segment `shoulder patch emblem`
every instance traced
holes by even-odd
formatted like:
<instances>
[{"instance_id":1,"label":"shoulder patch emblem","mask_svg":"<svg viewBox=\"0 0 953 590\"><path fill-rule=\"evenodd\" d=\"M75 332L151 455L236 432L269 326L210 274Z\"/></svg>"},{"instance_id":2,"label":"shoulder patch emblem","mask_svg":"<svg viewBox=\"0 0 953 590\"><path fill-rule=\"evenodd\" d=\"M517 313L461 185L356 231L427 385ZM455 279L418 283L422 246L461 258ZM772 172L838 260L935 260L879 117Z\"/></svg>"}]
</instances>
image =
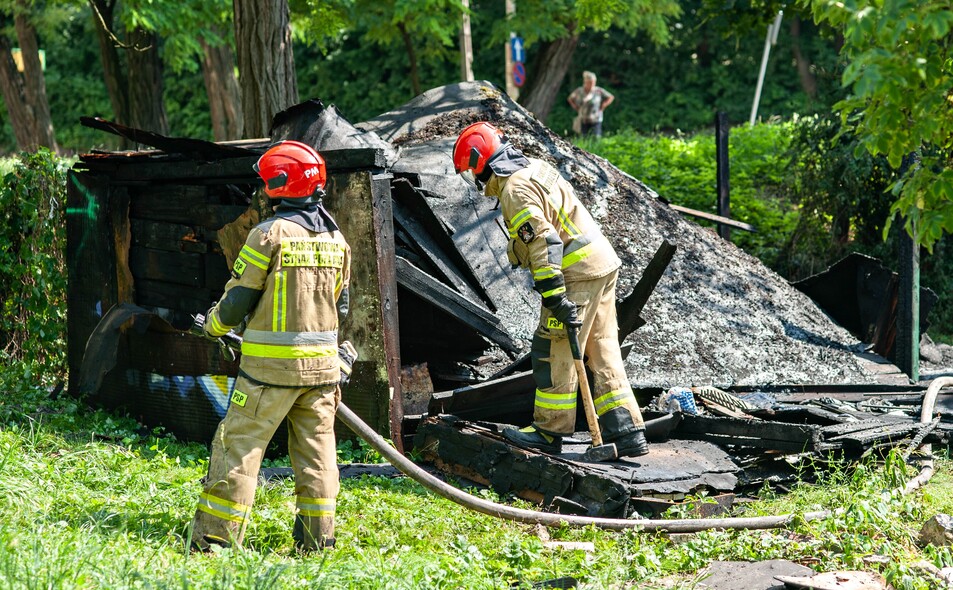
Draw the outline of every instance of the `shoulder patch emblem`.
<instances>
[{"instance_id":1,"label":"shoulder patch emblem","mask_svg":"<svg viewBox=\"0 0 953 590\"><path fill-rule=\"evenodd\" d=\"M238 258L235 262L232 272L232 276L237 279L241 277L246 269L247 265L242 259Z\"/></svg>"},{"instance_id":2,"label":"shoulder patch emblem","mask_svg":"<svg viewBox=\"0 0 953 590\"><path fill-rule=\"evenodd\" d=\"M517 234L523 243L528 244L533 240L536 236L535 232L530 222L528 221L519 226L517 230Z\"/></svg>"}]
</instances>

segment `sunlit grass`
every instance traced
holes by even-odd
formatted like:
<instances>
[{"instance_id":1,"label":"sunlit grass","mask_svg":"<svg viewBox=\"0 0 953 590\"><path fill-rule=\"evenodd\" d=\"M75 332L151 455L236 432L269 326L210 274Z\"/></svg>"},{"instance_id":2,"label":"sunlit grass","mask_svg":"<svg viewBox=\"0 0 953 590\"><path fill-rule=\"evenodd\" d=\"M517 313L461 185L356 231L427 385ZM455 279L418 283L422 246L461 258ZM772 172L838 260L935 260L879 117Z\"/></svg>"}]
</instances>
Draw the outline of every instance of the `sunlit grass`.
<instances>
[{"instance_id":1,"label":"sunlit grass","mask_svg":"<svg viewBox=\"0 0 953 590\"><path fill-rule=\"evenodd\" d=\"M937 477L923 491L907 498L890 492L899 480L914 474L878 464L823 466L819 483L795 485L787 495L766 490L735 513L750 516L834 509L837 513L829 519L768 531L710 531L683 536L564 528L545 532L553 541L591 541L595 552L549 548L533 527L493 519L439 498L407 478L367 477L343 480L338 505L338 549L303 557L294 553L291 532L294 482L282 479L259 487L245 549L228 549L208 555L189 555L183 550L208 453L202 445L184 444L125 419L68 401L45 402L35 411L12 415L0 429L0 588L512 588L566 576L576 577L588 588L660 587L663 579L680 581L674 587L690 588L699 571L713 560L789 559L819 569L878 569L899 589L929 588L928 581L911 565L924 558L939 566L953 561L948 549L920 549L915 542L920 525L937 511L953 512L948 459L940 459ZM366 456L365 446L343 445L341 456ZM476 492L495 500L514 501L485 490Z\"/></svg>"}]
</instances>

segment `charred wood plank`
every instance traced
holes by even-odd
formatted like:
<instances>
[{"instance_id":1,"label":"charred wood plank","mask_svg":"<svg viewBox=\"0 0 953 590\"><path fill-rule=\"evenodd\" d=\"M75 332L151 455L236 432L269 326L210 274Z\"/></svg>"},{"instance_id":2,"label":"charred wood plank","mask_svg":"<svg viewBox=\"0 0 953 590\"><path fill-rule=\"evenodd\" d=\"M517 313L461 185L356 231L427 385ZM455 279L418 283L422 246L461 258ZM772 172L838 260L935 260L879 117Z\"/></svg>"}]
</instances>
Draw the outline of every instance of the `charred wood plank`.
<instances>
[{"instance_id":1,"label":"charred wood plank","mask_svg":"<svg viewBox=\"0 0 953 590\"><path fill-rule=\"evenodd\" d=\"M135 299L138 306L159 307L191 313L204 312L215 302L215 292L202 288L192 288L184 289L182 285L167 282L144 279L138 279L135 284L136 292Z\"/></svg>"},{"instance_id":2,"label":"charred wood plank","mask_svg":"<svg viewBox=\"0 0 953 590\"><path fill-rule=\"evenodd\" d=\"M558 498L565 498L575 505L585 507L590 516L623 515L630 494L622 483L611 478L599 475L571 462L558 460L544 454L525 451L509 445L493 430L466 423L427 417L419 424L414 447L419 449L426 460L435 462L438 466L455 466L468 472L470 478L479 477L500 493L514 493L532 501L550 505Z\"/></svg>"},{"instance_id":3,"label":"charred wood plank","mask_svg":"<svg viewBox=\"0 0 953 590\"><path fill-rule=\"evenodd\" d=\"M130 140L135 143L157 148L167 152L184 154L194 158L213 158L243 156L249 155L249 150L242 147L189 138L170 137L155 133L126 126L97 117L80 117L80 121L83 126L111 133Z\"/></svg>"},{"instance_id":4,"label":"charred wood plank","mask_svg":"<svg viewBox=\"0 0 953 590\"><path fill-rule=\"evenodd\" d=\"M431 237L442 252L446 253L449 261L458 269L466 283L476 290L480 298L488 307L491 311L496 312L497 308L467 258L460 250L453 238L454 229L441 220L428 203L424 195L419 192L408 182L401 182L399 178L394 184L394 200L402 205Z\"/></svg>"},{"instance_id":5,"label":"charred wood plank","mask_svg":"<svg viewBox=\"0 0 953 590\"><path fill-rule=\"evenodd\" d=\"M923 426L919 423L897 424L888 425L881 423L874 427L852 432L829 438L826 442L841 442L845 447L858 448L864 448L882 442L903 440L919 430Z\"/></svg>"},{"instance_id":6,"label":"charred wood plank","mask_svg":"<svg viewBox=\"0 0 953 590\"><path fill-rule=\"evenodd\" d=\"M850 417L814 406L799 405L789 404L775 407L771 409L760 409L746 410L749 415L766 420L789 423L818 425L823 427L832 425L841 424L850 419Z\"/></svg>"},{"instance_id":7,"label":"charred wood plank","mask_svg":"<svg viewBox=\"0 0 953 590\"><path fill-rule=\"evenodd\" d=\"M438 308L453 316L509 352L517 352L521 349L514 339L502 328L499 318L481 306L471 301L413 265L405 259L397 256L396 261L397 281L399 285L412 291Z\"/></svg>"},{"instance_id":8,"label":"charred wood plank","mask_svg":"<svg viewBox=\"0 0 953 590\"><path fill-rule=\"evenodd\" d=\"M618 333L620 342L646 322L640 316L641 312L675 254L677 247L664 239L630 294L623 300L617 303L617 310L619 329Z\"/></svg>"},{"instance_id":9,"label":"charred wood plank","mask_svg":"<svg viewBox=\"0 0 953 590\"><path fill-rule=\"evenodd\" d=\"M137 246L161 250L182 252L203 253L208 252L208 245L201 231L193 226L182 224L163 222L156 222L140 219L131 219L132 243Z\"/></svg>"},{"instance_id":10,"label":"charred wood plank","mask_svg":"<svg viewBox=\"0 0 953 590\"><path fill-rule=\"evenodd\" d=\"M200 183L215 179L241 182L260 183L259 178L252 168L267 147L267 143L263 143L259 153L251 156L230 157L211 160L191 160L181 157L169 156L161 152L145 154L135 152L110 154L101 156L87 155L82 158L82 167L97 172L108 172L113 183L153 181L162 183L187 180ZM384 168L386 162L382 150L370 148L326 150L321 152L329 172Z\"/></svg>"},{"instance_id":11,"label":"charred wood plank","mask_svg":"<svg viewBox=\"0 0 953 590\"><path fill-rule=\"evenodd\" d=\"M137 279L148 279L193 287L200 287L205 285L205 272L203 256L199 254L163 251L146 248L135 247L130 249L129 263L133 276Z\"/></svg>"},{"instance_id":12,"label":"charred wood plank","mask_svg":"<svg viewBox=\"0 0 953 590\"><path fill-rule=\"evenodd\" d=\"M878 418L872 418L868 419L823 427L818 431L824 440L836 440L852 434L870 430L896 423L898 420L885 420ZM902 422L915 428L919 423L911 418L902 420Z\"/></svg>"},{"instance_id":13,"label":"charred wood plank","mask_svg":"<svg viewBox=\"0 0 953 590\"><path fill-rule=\"evenodd\" d=\"M790 452L804 452L816 450L818 440L817 427L795 424L733 418L716 418L701 416L685 415L681 423L672 432L674 438L709 441L721 445L734 445Z\"/></svg>"},{"instance_id":14,"label":"charred wood plank","mask_svg":"<svg viewBox=\"0 0 953 590\"><path fill-rule=\"evenodd\" d=\"M447 392L434 393L430 401L428 410L431 415L440 414L452 414L461 418L503 421L501 417L512 414L522 414L531 415L533 410L535 385L531 371L527 371L502 378L460 388Z\"/></svg>"},{"instance_id":15,"label":"charred wood plank","mask_svg":"<svg viewBox=\"0 0 953 590\"><path fill-rule=\"evenodd\" d=\"M223 254L215 253L209 253L204 256L204 285L212 291L223 291L226 284L231 277L230 269L226 258Z\"/></svg>"},{"instance_id":16,"label":"charred wood plank","mask_svg":"<svg viewBox=\"0 0 953 590\"><path fill-rule=\"evenodd\" d=\"M397 201L394 201L394 220L407 235L410 239L410 245L418 251L438 272L452 287L472 301L479 301L480 297L469 284L461 272L418 220L414 218L406 208Z\"/></svg>"},{"instance_id":17,"label":"charred wood plank","mask_svg":"<svg viewBox=\"0 0 953 590\"><path fill-rule=\"evenodd\" d=\"M232 222L243 214L249 207L241 205L223 205L210 203L208 190L205 186L189 185L153 185L137 189L130 202L130 218L166 222L187 225L197 225L212 230L217 230Z\"/></svg>"}]
</instances>

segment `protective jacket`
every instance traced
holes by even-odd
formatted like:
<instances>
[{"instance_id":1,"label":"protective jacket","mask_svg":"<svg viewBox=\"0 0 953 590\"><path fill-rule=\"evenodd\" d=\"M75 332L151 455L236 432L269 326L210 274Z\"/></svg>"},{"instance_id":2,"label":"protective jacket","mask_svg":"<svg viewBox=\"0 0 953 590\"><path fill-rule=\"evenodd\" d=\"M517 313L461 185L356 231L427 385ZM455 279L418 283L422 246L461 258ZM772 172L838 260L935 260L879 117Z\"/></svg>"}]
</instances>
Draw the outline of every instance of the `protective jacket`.
<instances>
[{"instance_id":1,"label":"protective jacket","mask_svg":"<svg viewBox=\"0 0 953 590\"><path fill-rule=\"evenodd\" d=\"M565 296L575 305L581 325L578 330L579 341L594 377L593 397L604 440L621 440L645 426L626 374L619 346L616 310L616 281L621 262L611 245L567 182L554 167L540 160L520 156L524 163L509 165L519 159L503 153L503 165L491 160L487 165L493 170L483 194L498 197L510 237L508 255L512 264L532 271L535 289L542 295L544 307L532 342L531 359L537 388L534 406L534 426L548 435L559 436L572 434L576 420L578 378L571 355L565 328L546 306L547 302Z\"/></svg>"},{"instance_id":2,"label":"protective jacket","mask_svg":"<svg viewBox=\"0 0 953 590\"><path fill-rule=\"evenodd\" d=\"M507 223L510 239L508 254L511 264L532 270L535 288L545 297L565 291L565 282L599 278L607 275L621 266L620 260L585 207L579 202L571 186L552 165L537 159L528 158L529 165L506 176L492 175L483 193L499 198L504 219Z\"/></svg>"},{"instance_id":3,"label":"protective jacket","mask_svg":"<svg viewBox=\"0 0 953 590\"><path fill-rule=\"evenodd\" d=\"M340 378L338 355L338 323L347 312L350 274L350 248L339 231L316 232L288 218L276 216L259 224L252 229L235 263L223 296L207 315L205 329L212 336L220 336L242 323L247 314L251 313L243 334L241 371L253 380L266 384L286 386L314 386L337 383Z\"/></svg>"}]
</instances>

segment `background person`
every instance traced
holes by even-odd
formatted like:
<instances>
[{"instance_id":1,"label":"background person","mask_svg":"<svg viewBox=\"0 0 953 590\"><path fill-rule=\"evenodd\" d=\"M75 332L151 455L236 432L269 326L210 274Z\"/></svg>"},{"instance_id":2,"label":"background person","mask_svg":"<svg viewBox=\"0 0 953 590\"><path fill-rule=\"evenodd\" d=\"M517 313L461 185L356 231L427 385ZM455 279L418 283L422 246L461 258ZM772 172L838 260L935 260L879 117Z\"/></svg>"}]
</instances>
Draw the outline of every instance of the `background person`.
<instances>
[{"instance_id":1,"label":"background person","mask_svg":"<svg viewBox=\"0 0 953 590\"><path fill-rule=\"evenodd\" d=\"M591 135L597 137L602 137L603 112L614 100L614 95L602 88L596 85L596 75L590 71L583 71L583 85L575 89L569 96L567 101L577 113L580 120L580 126L579 133L584 136Z\"/></svg>"}]
</instances>

